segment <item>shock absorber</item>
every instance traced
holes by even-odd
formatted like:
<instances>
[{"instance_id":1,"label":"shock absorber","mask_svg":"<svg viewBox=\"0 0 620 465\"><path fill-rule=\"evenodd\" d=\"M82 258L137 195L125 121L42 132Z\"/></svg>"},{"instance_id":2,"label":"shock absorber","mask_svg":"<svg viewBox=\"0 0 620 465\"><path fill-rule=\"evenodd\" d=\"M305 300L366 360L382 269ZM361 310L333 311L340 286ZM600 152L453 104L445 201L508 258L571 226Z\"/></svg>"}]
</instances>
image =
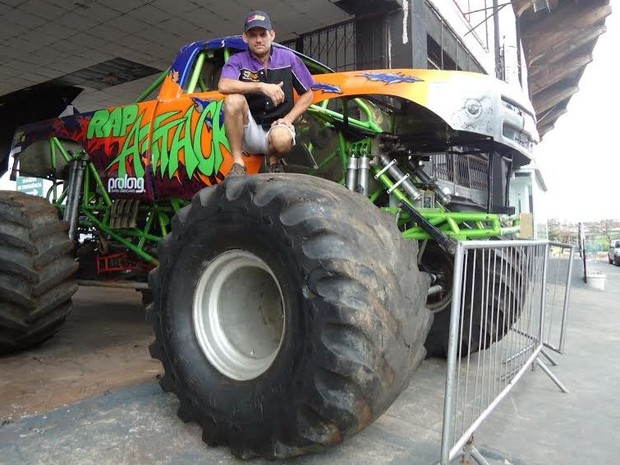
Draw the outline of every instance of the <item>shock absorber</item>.
<instances>
[{"instance_id":1,"label":"shock absorber","mask_svg":"<svg viewBox=\"0 0 620 465\"><path fill-rule=\"evenodd\" d=\"M346 177L346 186L349 190L366 195L368 191L368 187L370 166L370 161L369 154L371 150L371 141L367 139L351 144L350 151L350 157L348 161Z\"/></svg>"},{"instance_id":2,"label":"shock absorber","mask_svg":"<svg viewBox=\"0 0 620 465\"><path fill-rule=\"evenodd\" d=\"M356 189L357 181L359 165L359 160L356 156L351 156L348 161L346 180L346 186L348 190L355 191Z\"/></svg>"},{"instance_id":3,"label":"shock absorber","mask_svg":"<svg viewBox=\"0 0 620 465\"><path fill-rule=\"evenodd\" d=\"M409 165L412 169L412 173L421 181L432 189L441 204L445 206L450 203L451 199L450 195L443 192L440 187L423 169L422 164L416 164L412 161L409 161Z\"/></svg>"},{"instance_id":4,"label":"shock absorber","mask_svg":"<svg viewBox=\"0 0 620 465\"><path fill-rule=\"evenodd\" d=\"M380 155L379 160L383 168L375 174L375 180L387 173L395 182L386 192L390 195L397 187L402 187L409 196L409 200L414 201L420 199L423 195L413 184L410 179L410 175L402 172L399 168L396 161L384 155ZM400 202L404 210L410 214L413 220L437 242L439 246L449 254L454 255L456 248L455 242L421 215L409 202Z\"/></svg>"},{"instance_id":5,"label":"shock absorber","mask_svg":"<svg viewBox=\"0 0 620 465\"><path fill-rule=\"evenodd\" d=\"M358 160L358 180L357 191L365 195L368 193L368 186L370 166L370 159L365 152Z\"/></svg>"},{"instance_id":6,"label":"shock absorber","mask_svg":"<svg viewBox=\"0 0 620 465\"><path fill-rule=\"evenodd\" d=\"M73 240L77 229L77 225L79 216L79 207L82 190L84 171L87 161L87 154L84 152L82 157L73 161L71 167L68 190L67 200L63 217L63 220L68 224L69 228L68 236Z\"/></svg>"},{"instance_id":7,"label":"shock absorber","mask_svg":"<svg viewBox=\"0 0 620 465\"><path fill-rule=\"evenodd\" d=\"M395 159L391 159L385 155L379 155L379 161L383 168L374 175L375 179L379 179L382 175L387 173L395 183L388 189L387 193L390 194L398 187L402 187L410 197L413 202L421 198L423 194L414 186L410 179L410 173L403 173L400 169Z\"/></svg>"}]
</instances>

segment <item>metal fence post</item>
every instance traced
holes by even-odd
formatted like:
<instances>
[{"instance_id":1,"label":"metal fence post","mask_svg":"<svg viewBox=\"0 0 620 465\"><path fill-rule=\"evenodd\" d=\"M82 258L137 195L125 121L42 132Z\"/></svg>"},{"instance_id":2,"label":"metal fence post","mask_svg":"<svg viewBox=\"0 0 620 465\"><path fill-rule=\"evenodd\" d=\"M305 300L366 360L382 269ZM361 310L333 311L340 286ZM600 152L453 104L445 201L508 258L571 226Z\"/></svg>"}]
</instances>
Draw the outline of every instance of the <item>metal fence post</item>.
<instances>
[{"instance_id":1,"label":"metal fence post","mask_svg":"<svg viewBox=\"0 0 620 465\"><path fill-rule=\"evenodd\" d=\"M569 260L567 270L566 282L567 284L565 288L564 302L562 314L561 327L559 347L558 350L560 354L563 354L565 349L566 329L569 308L570 294L570 284L572 273L573 262L574 256L574 247L571 246L570 249Z\"/></svg>"},{"instance_id":2,"label":"metal fence post","mask_svg":"<svg viewBox=\"0 0 620 465\"><path fill-rule=\"evenodd\" d=\"M452 436L454 425L456 404L455 393L456 386L457 344L450 340L447 364L447 370L442 437L441 454L441 465L448 465L450 449L452 442ZM462 296L463 268L464 251L462 242L457 242L454 264L453 279L453 293L451 306L450 331L450 338L458 334L459 329L460 311Z\"/></svg>"}]
</instances>

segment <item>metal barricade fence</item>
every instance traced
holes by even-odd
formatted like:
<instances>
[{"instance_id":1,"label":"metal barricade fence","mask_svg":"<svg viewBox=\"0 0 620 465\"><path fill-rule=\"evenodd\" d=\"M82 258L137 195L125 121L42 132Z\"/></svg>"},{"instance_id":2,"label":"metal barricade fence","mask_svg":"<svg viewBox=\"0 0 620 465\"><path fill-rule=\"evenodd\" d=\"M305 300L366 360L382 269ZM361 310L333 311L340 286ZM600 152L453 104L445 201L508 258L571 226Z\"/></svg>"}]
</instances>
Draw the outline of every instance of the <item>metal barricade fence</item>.
<instances>
[{"instance_id":1,"label":"metal barricade fence","mask_svg":"<svg viewBox=\"0 0 620 465\"><path fill-rule=\"evenodd\" d=\"M545 323L549 318L545 302L548 294L547 283L550 243L546 241L520 241L470 241L458 243L455 258L446 386L440 464L447 465L457 457L469 455L482 465L487 463L473 445L473 433L515 385L530 366L540 366L563 391L567 390L539 358L549 340L550 333L545 331ZM563 341L566 322L566 312L568 304L568 291L566 291L560 319L562 323L558 333ZM557 279L553 286L562 287Z\"/></svg>"},{"instance_id":2,"label":"metal barricade fence","mask_svg":"<svg viewBox=\"0 0 620 465\"><path fill-rule=\"evenodd\" d=\"M545 332L543 342L545 347L562 355L565 350L566 329L570 294L570 277L572 273L572 267L574 256L574 246L555 242L550 242L547 271L545 310L545 319L544 324ZM546 353L546 358L550 358Z\"/></svg>"}]
</instances>

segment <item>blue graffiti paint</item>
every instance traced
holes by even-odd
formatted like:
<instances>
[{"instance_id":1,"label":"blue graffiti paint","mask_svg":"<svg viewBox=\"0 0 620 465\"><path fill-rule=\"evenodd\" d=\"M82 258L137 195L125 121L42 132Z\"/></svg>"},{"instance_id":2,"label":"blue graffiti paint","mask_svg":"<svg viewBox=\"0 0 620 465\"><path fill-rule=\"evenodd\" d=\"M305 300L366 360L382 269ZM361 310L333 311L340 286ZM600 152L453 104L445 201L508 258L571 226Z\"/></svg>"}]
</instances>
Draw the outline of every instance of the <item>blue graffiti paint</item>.
<instances>
[{"instance_id":1,"label":"blue graffiti paint","mask_svg":"<svg viewBox=\"0 0 620 465\"><path fill-rule=\"evenodd\" d=\"M343 93L339 86L326 84L322 83L315 83L317 84L313 85L311 89L314 91L321 91L324 93L332 93L341 94Z\"/></svg>"},{"instance_id":2,"label":"blue graffiti paint","mask_svg":"<svg viewBox=\"0 0 620 465\"><path fill-rule=\"evenodd\" d=\"M407 83L413 83L422 81L422 79L417 78L410 76L405 75L401 73L381 73L367 72L359 75L360 77L364 77L370 81L383 82L386 84Z\"/></svg>"},{"instance_id":3,"label":"blue graffiti paint","mask_svg":"<svg viewBox=\"0 0 620 465\"><path fill-rule=\"evenodd\" d=\"M194 103L194 107L197 112L201 113L207 108L209 104L213 102L213 100L205 100L195 97L191 97ZM205 123L208 128L211 129L213 128L213 117L210 115L205 117ZM220 112L220 126L224 126L224 116L222 112Z\"/></svg>"}]
</instances>

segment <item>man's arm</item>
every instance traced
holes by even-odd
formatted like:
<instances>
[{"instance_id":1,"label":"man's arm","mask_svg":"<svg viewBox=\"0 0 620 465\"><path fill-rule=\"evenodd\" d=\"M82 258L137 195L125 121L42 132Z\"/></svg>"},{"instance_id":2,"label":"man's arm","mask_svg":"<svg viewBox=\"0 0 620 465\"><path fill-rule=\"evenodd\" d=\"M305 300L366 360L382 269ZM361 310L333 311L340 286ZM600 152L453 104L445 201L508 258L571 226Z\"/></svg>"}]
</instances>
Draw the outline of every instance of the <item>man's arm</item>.
<instances>
[{"instance_id":1,"label":"man's arm","mask_svg":"<svg viewBox=\"0 0 620 465\"><path fill-rule=\"evenodd\" d=\"M218 89L220 93L225 94L239 94L262 93L261 88L262 83L258 82L246 82L238 80L227 78L222 77L218 84Z\"/></svg>"},{"instance_id":2,"label":"man's arm","mask_svg":"<svg viewBox=\"0 0 620 465\"><path fill-rule=\"evenodd\" d=\"M282 124L293 125L296 119L304 113L308 108L313 101L313 93L310 89L300 96L291 110L287 115L273 123L272 126L278 124Z\"/></svg>"},{"instance_id":3,"label":"man's arm","mask_svg":"<svg viewBox=\"0 0 620 465\"><path fill-rule=\"evenodd\" d=\"M218 89L221 94L240 94L244 95L249 94L262 94L271 99L274 105L277 106L284 101L283 83L276 84L272 84L260 82L248 82L222 77L218 84Z\"/></svg>"}]
</instances>

